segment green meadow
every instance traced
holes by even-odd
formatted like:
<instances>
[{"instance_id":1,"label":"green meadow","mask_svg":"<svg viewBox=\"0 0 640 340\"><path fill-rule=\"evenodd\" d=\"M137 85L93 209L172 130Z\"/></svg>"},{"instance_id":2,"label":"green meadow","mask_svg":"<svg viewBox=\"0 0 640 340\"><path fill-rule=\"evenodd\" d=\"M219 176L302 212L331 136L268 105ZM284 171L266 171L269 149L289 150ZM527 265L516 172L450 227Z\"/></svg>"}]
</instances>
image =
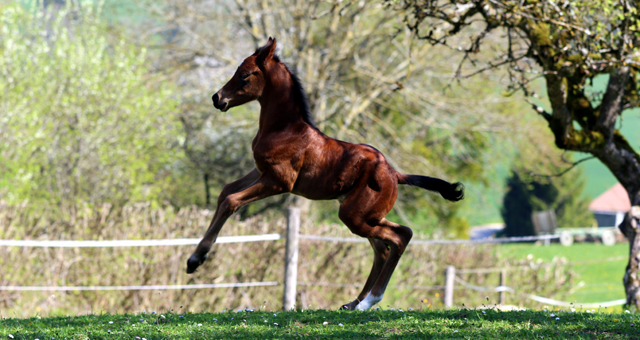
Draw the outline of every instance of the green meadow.
<instances>
[{"instance_id":1,"label":"green meadow","mask_svg":"<svg viewBox=\"0 0 640 340\"><path fill-rule=\"evenodd\" d=\"M634 314L624 312L613 314L577 310L557 311L509 311L469 309L449 310L422 310L418 311L378 310L364 312L350 311L309 310L277 313L262 311L232 311L221 313L175 313L112 314L21 319L0 319L0 339L197 339L640 339L640 331Z\"/></svg>"}]
</instances>

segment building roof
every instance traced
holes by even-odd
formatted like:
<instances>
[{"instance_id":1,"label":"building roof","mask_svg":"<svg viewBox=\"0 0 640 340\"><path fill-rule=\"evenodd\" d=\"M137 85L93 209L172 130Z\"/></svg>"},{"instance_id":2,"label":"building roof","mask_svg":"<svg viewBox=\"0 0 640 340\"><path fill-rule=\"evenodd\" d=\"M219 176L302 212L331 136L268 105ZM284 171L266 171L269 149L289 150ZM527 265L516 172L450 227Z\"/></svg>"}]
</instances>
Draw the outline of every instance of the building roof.
<instances>
[{"instance_id":1,"label":"building roof","mask_svg":"<svg viewBox=\"0 0 640 340\"><path fill-rule=\"evenodd\" d=\"M628 195L626 191L620 183L619 183L614 186L599 196L590 203L589 208L591 211L612 212L627 212L631 209L630 201Z\"/></svg>"}]
</instances>

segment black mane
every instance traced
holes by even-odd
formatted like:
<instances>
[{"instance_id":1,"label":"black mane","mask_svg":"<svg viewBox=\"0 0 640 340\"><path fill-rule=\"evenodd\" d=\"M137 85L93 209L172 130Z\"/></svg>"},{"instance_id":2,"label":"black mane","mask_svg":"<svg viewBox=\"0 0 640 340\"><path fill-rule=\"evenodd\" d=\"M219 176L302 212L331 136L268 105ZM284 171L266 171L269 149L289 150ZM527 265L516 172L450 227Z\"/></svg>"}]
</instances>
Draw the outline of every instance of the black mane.
<instances>
[{"instance_id":1,"label":"black mane","mask_svg":"<svg viewBox=\"0 0 640 340\"><path fill-rule=\"evenodd\" d=\"M285 67L291 77L293 85L292 91L294 100L302 107L302 119L307 123L313 127L317 129L310 112L307 95L302 85L300 80L295 73L290 70L288 66L284 63L282 63ZM275 61L281 63L280 57L274 54L272 58ZM260 47L255 51L254 55L258 55L264 47Z\"/></svg>"},{"instance_id":2,"label":"black mane","mask_svg":"<svg viewBox=\"0 0 640 340\"><path fill-rule=\"evenodd\" d=\"M290 74L293 85L292 89L293 95L294 100L302 107L302 119L307 123L313 127L317 129L313 121L313 117L311 115L308 103L308 99L305 91L297 75L290 70L287 65L283 63L289 74Z\"/></svg>"}]
</instances>

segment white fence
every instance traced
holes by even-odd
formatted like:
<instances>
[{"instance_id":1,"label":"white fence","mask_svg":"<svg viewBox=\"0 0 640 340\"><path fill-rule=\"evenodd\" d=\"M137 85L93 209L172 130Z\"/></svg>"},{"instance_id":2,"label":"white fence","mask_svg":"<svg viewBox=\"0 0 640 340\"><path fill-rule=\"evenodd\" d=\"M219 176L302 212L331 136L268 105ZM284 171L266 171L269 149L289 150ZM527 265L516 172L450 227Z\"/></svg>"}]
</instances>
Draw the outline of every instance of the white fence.
<instances>
[{"instance_id":1,"label":"white fence","mask_svg":"<svg viewBox=\"0 0 640 340\"><path fill-rule=\"evenodd\" d=\"M595 308L622 305L626 303L626 299L622 299L598 303L571 303L520 292L505 285L506 275L506 268L457 269L449 265L445 271L444 286L410 286L402 285L394 288L404 288L428 290L444 290L444 307L452 307L456 285L460 288L469 289L481 292L500 292L500 304L504 304L506 292L514 294L548 305L567 307ZM297 286L360 287L358 284L311 282L297 282L298 252L298 243L300 239L312 241L364 243L369 242L362 238L346 238L299 234L300 222L300 208L289 208L287 219L287 235L273 234L223 237L218 237L215 243L237 243L267 241L286 239L285 270L283 300L283 310L295 309L296 302ZM0 246L13 247L130 247L197 245L201 239L165 239L161 240L111 240L89 241L54 240L0 240ZM0 291L90 291L200 289L269 286L278 286L280 282L242 282L240 283L230 283L175 285L113 286L0 286ZM558 239L559 235L534 236L472 240L412 240L410 245L461 244L504 243L543 240L547 244L553 239ZM475 286L458 277L455 273L482 273L500 271L500 285L493 287Z\"/></svg>"}]
</instances>

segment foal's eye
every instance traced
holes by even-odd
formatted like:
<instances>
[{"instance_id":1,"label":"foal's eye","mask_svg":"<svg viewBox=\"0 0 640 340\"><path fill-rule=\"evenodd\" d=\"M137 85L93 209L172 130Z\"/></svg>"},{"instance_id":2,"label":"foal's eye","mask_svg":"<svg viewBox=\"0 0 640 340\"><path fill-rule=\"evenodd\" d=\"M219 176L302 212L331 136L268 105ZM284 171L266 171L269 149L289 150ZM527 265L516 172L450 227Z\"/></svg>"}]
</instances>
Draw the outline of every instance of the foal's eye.
<instances>
[{"instance_id":1,"label":"foal's eye","mask_svg":"<svg viewBox=\"0 0 640 340\"><path fill-rule=\"evenodd\" d=\"M241 77L242 80L246 80L250 75L251 74L242 74Z\"/></svg>"}]
</instances>

